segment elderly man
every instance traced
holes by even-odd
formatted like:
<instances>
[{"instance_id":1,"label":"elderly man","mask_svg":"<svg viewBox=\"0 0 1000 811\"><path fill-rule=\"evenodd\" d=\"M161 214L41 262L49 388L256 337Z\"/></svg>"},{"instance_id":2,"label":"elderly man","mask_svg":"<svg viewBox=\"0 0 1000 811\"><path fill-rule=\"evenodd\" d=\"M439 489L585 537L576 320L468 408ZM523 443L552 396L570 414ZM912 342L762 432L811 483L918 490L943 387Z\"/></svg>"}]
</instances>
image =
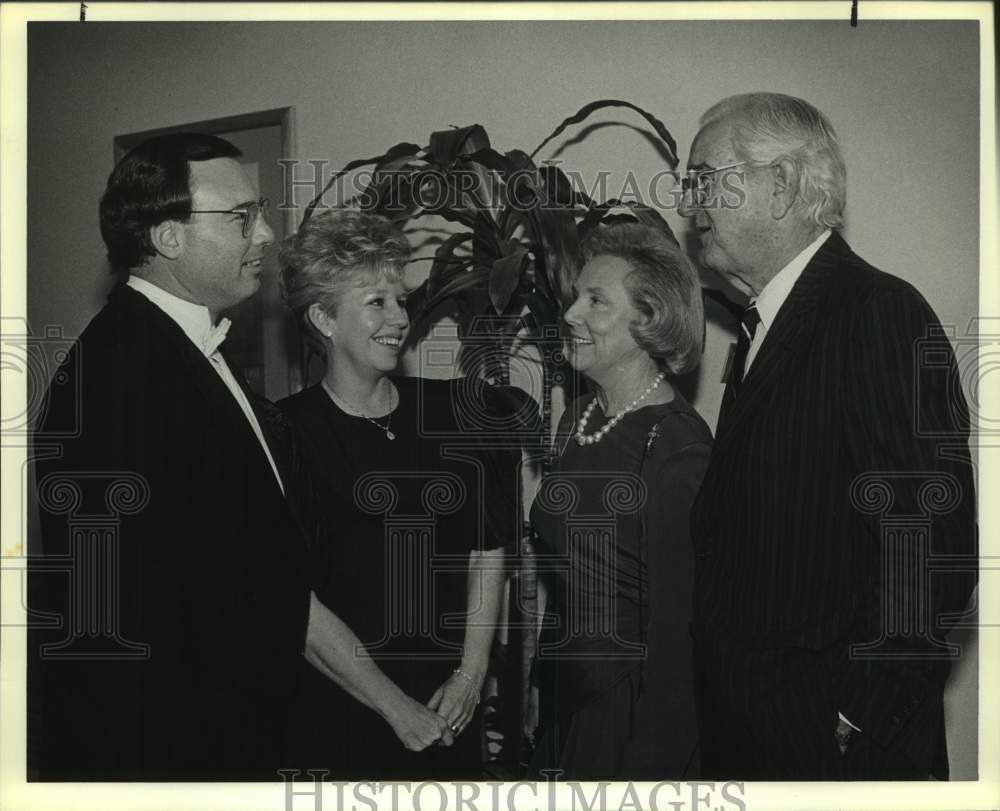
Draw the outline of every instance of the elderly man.
<instances>
[{"instance_id":1,"label":"elderly man","mask_svg":"<svg viewBox=\"0 0 1000 811\"><path fill-rule=\"evenodd\" d=\"M35 433L36 446L56 444L57 453L38 465L38 482L44 557L35 565L29 592L31 606L54 622L31 636L29 772L42 780L120 780L279 779L278 769L290 765L282 740L302 655L334 682L366 685L358 699L377 707L396 728L402 744L417 749L451 736L443 719L402 694L365 656L355 655L356 637L310 594L298 517L292 508L296 477L269 405L247 389L221 348L228 322L219 315L258 291L264 251L273 240L264 210L230 143L206 134L173 134L152 139L135 148L115 167L100 205L101 230L112 266L122 279L73 347L50 390L45 416Z\"/></svg>"},{"instance_id":2,"label":"elderly man","mask_svg":"<svg viewBox=\"0 0 1000 811\"><path fill-rule=\"evenodd\" d=\"M693 218L701 243L701 260L749 298L732 354L710 467L691 516L696 558L694 636L704 770L709 777L752 779L918 779L947 776L942 693L953 651L944 642L943 614L963 610L974 584L973 574L929 573L929 558L947 554L973 563L976 552L975 495L968 446L968 416L951 349L932 310L911 284L873 268L852 252L842 237L846 172L836 136L827 118L803 99L757 92L725 99L706 113L690 154L682 215Z\"/></svg>"}]
</instances>

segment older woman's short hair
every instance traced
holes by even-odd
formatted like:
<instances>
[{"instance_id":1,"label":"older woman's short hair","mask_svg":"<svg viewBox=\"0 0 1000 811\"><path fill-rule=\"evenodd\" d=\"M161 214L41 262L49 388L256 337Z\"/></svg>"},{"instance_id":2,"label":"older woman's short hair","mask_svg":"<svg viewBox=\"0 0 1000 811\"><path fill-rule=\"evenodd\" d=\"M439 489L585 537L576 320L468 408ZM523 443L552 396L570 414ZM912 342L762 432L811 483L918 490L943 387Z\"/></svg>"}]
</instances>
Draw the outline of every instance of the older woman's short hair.
<instances>
[{"instance_id":1,"label":"older woman's short hair","mask_svg":"<svg viewBox=\"0 0 1000 811\"><path fill-rule=\"evenodd\" d=\"M664 366L671 374L683 374L696 368L700 361L704 340L704 313L701 287L698 275L670 233L639 223L616 223L597 227L581 242L581 257L584 263L600 255L614 256L628 263L632 269L623 282L633 303L645 320L632 323L631 331L636 343Z\"/></svg>"},{"instance_id":2,"label":"older woman's short hair","mask_svg":"<svg viewBox=\"0 0 1000 811\"><path fill-rule=\"evenodd\" d=\"M846 168L834 128L826 116L811 104L799 98L782 94L757 92L728 97L717 103L701 117L702 128L722 119L731 119L733 124L733 147L739 159L765 164L784 158L793 159L799 170L799 195L805 204L806 216L817 225L834 229L843 227L846 202Z\"/></svg>"},{"instance_id":3,"label":"older woman's short hair","mask_svg":"<svg viewBox=\"0 0 1000 811\"><path fill-rule=\"evenodd\" d=\"M383 275L393 282L402 281L410 253L410 245L402 230L383 216L353 208L333 208L314 215L300 226L299 230L283 242L280 254L282 294L287 305L305 330L305 334L317 347L323 348L322 339L309 317L309 308L316 303L328 315L335 315L338 304L345 290Z\"/></svg>"}]
</instances>

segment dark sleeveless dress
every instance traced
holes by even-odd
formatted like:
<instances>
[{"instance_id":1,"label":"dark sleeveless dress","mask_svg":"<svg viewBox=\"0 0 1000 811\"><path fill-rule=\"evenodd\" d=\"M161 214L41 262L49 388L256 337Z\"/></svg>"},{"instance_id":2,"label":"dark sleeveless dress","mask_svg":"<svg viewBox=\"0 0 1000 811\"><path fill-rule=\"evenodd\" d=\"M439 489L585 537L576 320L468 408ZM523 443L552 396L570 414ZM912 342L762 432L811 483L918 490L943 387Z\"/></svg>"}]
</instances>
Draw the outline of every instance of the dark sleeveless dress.
<instances>
[{"instance_id":1,"label":"dark sleeveless dress","mask_svg":"<svg viewBox=\"0 0 1000 811\"><path fill-rule=\"evenodd\" d=\"M581 446L570 436L590 396L568 408L557 437L561 454L551 474L543 481L530 515L541 542L539 569L546 572L551 595L548 610L557 621L542 633L536 663L541 688L542 724L531 770L561 768L566 779L658 780L691 777L698 771L689 628L692 606L693 558L688 513L707 467L712 437L706 424L678 392L671 403L643 407L627 416L598 443ZM590 435L608 421L599 406L592 412L586 431Z\"/></svg>"}]
</instances>

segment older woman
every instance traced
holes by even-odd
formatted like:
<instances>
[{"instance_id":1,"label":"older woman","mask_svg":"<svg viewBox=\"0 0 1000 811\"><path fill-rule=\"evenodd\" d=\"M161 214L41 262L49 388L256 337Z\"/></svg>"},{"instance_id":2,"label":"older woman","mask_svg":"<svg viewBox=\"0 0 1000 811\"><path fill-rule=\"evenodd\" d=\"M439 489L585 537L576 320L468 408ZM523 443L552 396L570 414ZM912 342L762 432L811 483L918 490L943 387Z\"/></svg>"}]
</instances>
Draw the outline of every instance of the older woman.
<instances>
[{"instance_id":1,"label":"older woman","mask_svg":"<svg viewBox=\"0 0 1000 811\"><path fill-rule=\"evenodd\" d=\"M599 226L582 244L584 264L575 283L575 300L564 315L569 363L588 380L593 391L570 405L557 433L558 461L538 492L531 519L556 568L553 604L561 622L541 637L538 654L543 680L543 716L549 719L534 759L538 768L561 768L568 779L654 779L687 777L695 772L696 738L688 625L691 613L693 565L688 513L707 466L712 441L709 429L669 380L697 367L703 344L703 309L698 277L669 233L631 222Z\"/></svg>"},{"instance_id":2,"label":"older woman","mask_svg":"<svg viewBox=\"0 0 1000 811\"><path fill-rule=\"evenodd\" d=\"M298 727L300 764L330 770L332 777L397 779L477 777L480 771L480 740L473 725L501 599L504 544L515 538L514 512L503 507L514 500L516 464L463 439L457 424L462 406L483 400L472 381L434 381L392 376L409 329L402 274L410 252L404 234L383 217L353 209L334 209L312 216L282 248L282 292L306 335L326 356L322 382L282 402L316 491L319 518L314 524L313 574L317 596L346 624L339 632L375 671L345 668L335 676L346 692L340 693L307 672L307 706Z\"/></svg>"}]
</instances>

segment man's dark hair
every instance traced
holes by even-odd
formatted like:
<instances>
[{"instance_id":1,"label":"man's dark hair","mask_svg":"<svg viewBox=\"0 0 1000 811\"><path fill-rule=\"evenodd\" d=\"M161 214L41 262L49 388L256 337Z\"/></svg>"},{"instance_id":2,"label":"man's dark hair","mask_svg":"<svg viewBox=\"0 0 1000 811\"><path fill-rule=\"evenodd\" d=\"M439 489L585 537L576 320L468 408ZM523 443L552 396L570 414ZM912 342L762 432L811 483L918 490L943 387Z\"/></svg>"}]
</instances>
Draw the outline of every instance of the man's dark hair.
<instances>
[{"instance_id":1,"label":"man's dark hair","mask_svg":"<svg viewBox=\"0 0 1000 811\"><path fill-rule=\"evenodd\" d=\"M152 138L131 149L112 171L99 207L101 233L108 250L108 258L114 272L123 274L146 263L148 257L156 255L148 234L151 228L168 219L186 221L190 218L192 205L189 162L222 158L238 158L242 153L234 145L216 136L194 133L176 133Z\"/></svg>"}]
</instances>

